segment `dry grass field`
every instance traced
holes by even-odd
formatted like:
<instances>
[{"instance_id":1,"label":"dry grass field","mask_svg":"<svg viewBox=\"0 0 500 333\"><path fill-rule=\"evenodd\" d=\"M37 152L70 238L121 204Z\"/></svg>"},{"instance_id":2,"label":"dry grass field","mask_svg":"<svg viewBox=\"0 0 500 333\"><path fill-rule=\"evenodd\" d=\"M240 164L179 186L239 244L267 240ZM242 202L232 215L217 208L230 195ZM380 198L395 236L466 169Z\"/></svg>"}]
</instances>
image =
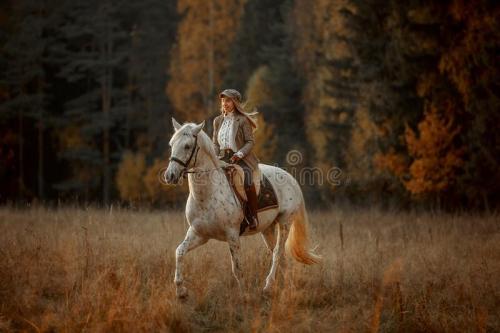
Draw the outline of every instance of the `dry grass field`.
<instances>
[{"instance_id":1,"label":"dry grass field","mask_svg":"<svg viewBox=\"0 0 500 333\"><path fill-rule=\"evenodd\" d=\"M176 299L173 281L175 248L182 239L186 228L182 212L141 212L125 210L71 209L48 210L41 208L20 211L12 208L0 208L0 331L53 332L106 332L111 331L146 332L309 332L500 332L500 216L390 213L373 210L337 210L310 213L311 239L325 259L320 266L303 266L289 258L289 267L271 299L262 297L261 292L270 263L270 256L260 236L243 239L245 282L249 296L245 302L240 302L231 273L229 251L225 243L212 241L188 254L186 261L186 277L189 283L190 297L185 303Z\"/></svg>"}]
</instances>

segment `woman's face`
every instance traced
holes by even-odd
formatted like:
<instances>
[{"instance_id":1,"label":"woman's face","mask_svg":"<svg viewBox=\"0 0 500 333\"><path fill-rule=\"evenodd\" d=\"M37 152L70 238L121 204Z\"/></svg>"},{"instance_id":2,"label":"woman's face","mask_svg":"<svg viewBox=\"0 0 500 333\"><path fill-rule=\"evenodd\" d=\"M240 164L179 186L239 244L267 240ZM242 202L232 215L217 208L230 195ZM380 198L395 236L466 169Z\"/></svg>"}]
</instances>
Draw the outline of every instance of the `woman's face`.
<instances>
[{"instance_id":1,"label":"woman's face","mask_svg":"<svg viewBox=\"0 0 500 333\"><path fill-rule=\"evenodd\" d=\"M233 100L227 97L223 96L221 99L221 101L223 108L225 112L232 112L234 109L234 105Z\"/></svg>"}]
</instances>

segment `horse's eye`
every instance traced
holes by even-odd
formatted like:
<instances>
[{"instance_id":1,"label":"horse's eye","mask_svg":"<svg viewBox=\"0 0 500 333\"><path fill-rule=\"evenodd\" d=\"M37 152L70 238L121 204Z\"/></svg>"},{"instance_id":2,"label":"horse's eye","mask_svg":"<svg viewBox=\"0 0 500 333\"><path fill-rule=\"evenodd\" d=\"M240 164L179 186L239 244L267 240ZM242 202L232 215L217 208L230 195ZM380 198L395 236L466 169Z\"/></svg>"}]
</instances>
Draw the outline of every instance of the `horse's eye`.
<instances>
[{"instance_id":1,"label":"horse's eye","mask_svg":"<svg viewBox=\"0 0 500 333\"><path fill-rule=\"evenodd\" d=\"M185 147L184 147L186 150L190 148L189 145L185 145Z\"/></svg>"}]
</instances>

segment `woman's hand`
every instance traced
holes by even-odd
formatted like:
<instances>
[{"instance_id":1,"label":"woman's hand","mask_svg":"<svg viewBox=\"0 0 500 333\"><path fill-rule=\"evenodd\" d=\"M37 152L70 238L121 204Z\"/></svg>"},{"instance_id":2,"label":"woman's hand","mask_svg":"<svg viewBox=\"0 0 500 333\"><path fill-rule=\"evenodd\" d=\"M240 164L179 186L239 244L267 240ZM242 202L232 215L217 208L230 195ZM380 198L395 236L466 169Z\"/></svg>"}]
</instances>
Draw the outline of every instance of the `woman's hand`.
<instances>
[{"instance_id":1,"label":"woman's hand","mask_svg":"<svg viewBox=\"0 0 500 333\"><path fill-rule=\"evenodd\" d=\"M230 159L230 163L235 163L240 160L241 160L241 154L242 153L238 152L234 154L233 154L231 158Z\"/></svg>"}]
</instances>

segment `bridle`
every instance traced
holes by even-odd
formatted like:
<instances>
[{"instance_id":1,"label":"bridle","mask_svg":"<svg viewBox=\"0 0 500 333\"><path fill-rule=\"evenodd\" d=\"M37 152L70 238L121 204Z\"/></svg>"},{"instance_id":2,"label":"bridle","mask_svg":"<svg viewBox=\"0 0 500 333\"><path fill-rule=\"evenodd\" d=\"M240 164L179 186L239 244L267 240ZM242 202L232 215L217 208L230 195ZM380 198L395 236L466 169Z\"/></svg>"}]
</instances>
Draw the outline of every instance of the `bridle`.
<instances>
[{"instance_id":1,"label":"bridle","mask_svg":"<svg viewBox=\"0 0 500 333\"><path fill-rule=\"evenodd\" d=\"M197 135L193 135L195 138L195 142L188 159L186 162L184 162L178 158L173 156L169 158L169 161L173 161L178 163L184 167L182 171L181 170L181 175L185 174L186 173L194 173L194 171L188 171L187 169L194 155L194 161L193 168L196 164L197 156L200 148L197 144L198 137Z\"/></svg>"},{"instance_id":2,"label":"bridle","mask_svg":"<svg viewBox=\"0 0 500 333\"><path fill-rule=\"evenodd\" d=\"M194 155L194 162L192 168L196 167L197 156L200 148L197 143L198 137L199 136L192 134L195 138L195 142L190 154L190 155L187 161L185 162L176 157L173 156L169 158L169 161L172 161L177 163L183 166L183 168L181 171L181 177L185 177L185 174L193 173L193 174L197 173L201 173L210 172L222 168L219 166L212 169L205 170L189 171L188 168L191 161Z\"/></svg>"},{"instance_id":3,"label":"bridle","mask_svg":"<svg viewBox=\"0 0 500 333\"><path fill-rule=\"evenodd\" d=\"M197 143L198 137L199 136L192 134L195 138L195 142L193 148L187 161L185 162L174 156L169 157L169 161L177 162L184 167L181 171L181 177L184 177L185 174L191 173L195 174L196 173L200 173L209 172L222 168L219 166L212 169L206 170L190 171L187 169L194 155L194 161L193 168L196 166L197 156L200 148ZM234 197L236 202L238 202L238 200L234 191L232 191L233 197Z\"/></svg>"}]
</instances>

